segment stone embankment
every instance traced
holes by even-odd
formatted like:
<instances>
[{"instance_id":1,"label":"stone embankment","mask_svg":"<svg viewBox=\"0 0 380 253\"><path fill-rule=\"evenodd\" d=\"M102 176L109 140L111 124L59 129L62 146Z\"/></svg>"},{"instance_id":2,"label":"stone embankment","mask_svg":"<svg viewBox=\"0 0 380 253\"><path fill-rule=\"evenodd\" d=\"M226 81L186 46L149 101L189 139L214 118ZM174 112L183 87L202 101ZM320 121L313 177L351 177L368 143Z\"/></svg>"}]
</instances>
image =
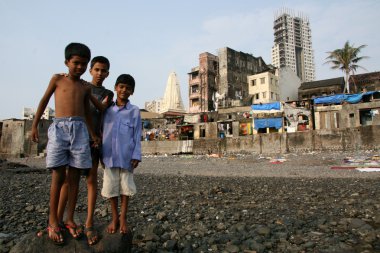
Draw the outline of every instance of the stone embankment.
<instances>
[{"instance_id":1,"label":"stone embankment","mask_svg":"<svg viewBox=\"0 0 380 253\"><path fill-rule=\"evenodd\" d=\"M229 157L187 156L177 156L145 157L135 173L135 180L138 187L138 194L130 200L128 221L133 232L133 252L343 252L380 252L380 172L360 172L354 169L330 169L334 166L346 165L347 157L357 158L375 157L376 153L370 151L358 153L322 153L290 154L279 157L263 157L256 155L244 155ZM18 159L2 161L0 171L0 252L7 252L17 244L23 235L45 228L49 194L50 175L44 168L44 159ZM110 212L107 201L99 196L96 211L96 222L103 225L110 221ZM77 208L78 218L83 224L86 211L86 184L83 178L80 188L80 193ZM99 181L102 181L102 169L99 169ZM20 167L25 163L29 167Z\"/></svg>"}]
</instances>

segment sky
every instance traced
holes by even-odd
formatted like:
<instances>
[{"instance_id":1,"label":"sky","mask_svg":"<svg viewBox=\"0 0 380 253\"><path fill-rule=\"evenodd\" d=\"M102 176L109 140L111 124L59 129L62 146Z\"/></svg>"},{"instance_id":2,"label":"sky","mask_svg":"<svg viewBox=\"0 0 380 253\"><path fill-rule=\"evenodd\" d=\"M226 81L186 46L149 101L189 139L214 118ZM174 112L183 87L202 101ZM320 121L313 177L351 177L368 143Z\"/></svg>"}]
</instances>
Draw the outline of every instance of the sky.
<instances>
[{"instance_id":1,"label":"sky","mask_svg":"<svg viewBox=\"0 0 380 253\"><path fill-rule=\"evenodd\" d=\"M340 70L333 70L325 63L328 52L342 47L348 39L353 46L368 45L362 51L362 56L370 56L359 64L367 70L358 70L358 73L379 71L380 41L378 14L380 10L380 1L374 0L304 0L274 1L230 0L206 1L202 0L182 1L174 0L146 1L112 0L108 1L90 0L32 0L0 0L0 87L2 95L0 101L0 120L12 118L22 118L22 111L24 107L36 108L47 87L49 81L53 74L68 72L64 62L64 49L70 42L80 42L86 44L91 50L92 56L102 55L107 57L111 63L110 74L103 84L106 88L113 90L115 80L121 74L131 74L136 79L136 88L130 102L143 109L146 101L163 98L169 74L174 71L178 77L184 106L188 109L188 74L192 68L198 66L200 53L207 52L217 55L218 49L226 47L262 58L267 64L271 64L271 49L273 45L273 23L275 13L284 8L308 16L311 28L317 80L344 76ZM91 77L87 69L82 79L90 81ZM48 105L54 109L54 96Z\"/></svg>"}]
</instances>

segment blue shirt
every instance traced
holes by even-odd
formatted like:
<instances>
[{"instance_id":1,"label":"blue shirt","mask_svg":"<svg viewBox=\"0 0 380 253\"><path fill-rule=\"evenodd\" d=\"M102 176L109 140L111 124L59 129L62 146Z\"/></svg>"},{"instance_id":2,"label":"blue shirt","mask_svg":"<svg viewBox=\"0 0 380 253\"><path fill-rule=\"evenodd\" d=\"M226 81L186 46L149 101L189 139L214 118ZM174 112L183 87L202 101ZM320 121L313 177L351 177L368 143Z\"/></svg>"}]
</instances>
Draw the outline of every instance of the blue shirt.
<instances>
[{"instance_id":1,"label":"blue shirt","mask_svg":"<svg viewBox=\"0 0 380 253\"><path fill-rule=\"evenodd\" d=\"M133 159L141 161L141 128L142 128L140 112L139 108L128 101L126 105L119 107L115 103L108 108L104 115L102 152L103 150L103 161L106 167L111 168L116 167L129 170L130 172L134 172L130 161Z\"/></svg>"}]
</instances>

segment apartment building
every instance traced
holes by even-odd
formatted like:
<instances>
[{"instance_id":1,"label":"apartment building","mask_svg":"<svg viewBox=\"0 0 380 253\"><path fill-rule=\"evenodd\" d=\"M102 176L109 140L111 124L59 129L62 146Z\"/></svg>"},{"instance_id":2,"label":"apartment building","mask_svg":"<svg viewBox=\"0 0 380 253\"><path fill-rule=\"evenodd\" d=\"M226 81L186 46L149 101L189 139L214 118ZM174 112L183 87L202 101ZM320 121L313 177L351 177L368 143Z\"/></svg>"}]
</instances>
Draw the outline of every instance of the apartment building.
<instances>
[{"instance_id":1,"label":"apartment building","mask_svg":"<svg viewBox=\"0 0 380 253\"><path fill-rule=\"evenodd\" d=\"M315 72L314 55L312 47L312 42L310 25L308 17L302 14L295 16L291 10L280 10L275 16L273 30L274 28L274 44L272 48L272 63L276 68L289 67L295 72L302 82L309 82L315 80Z\"/></svg>"},{"instance_id":2,"label":"apartment building","mask_svg":"<svg viewBox=\"0 0 380 253\"><path fill-rule=\"evenodd\" d=\"M263 72L270 69L261 57L255 57L250 54L236 51L227 47L218 50L218 56L206 52L199 55L199 66L192 68L189 74L189 113L215 111L219 108L224 108L236 106L245 106L250 105L251 101L248 90L247 76Z\"/></svg>"},{"instance_id":3,"label":"apartment building","mask_svg":"<svg viewBox=\"0 0 380 253\"><path fill-rule=\"evenodd\" d=\"M150 112L159 113L161 113L162 102L162 98L160 99L154 100L149 102L145 102L145 109Z\"/></svg>"},{"instance_id":4,"label":"apartment building","mask_svg":"<svg viewBox=\"0 0 380 253\"><path fill-rule=\"evenodd\" d=\"M247 77L248 83L248 91L251 96L252 100L251 104L266 103L270 103L280 101L280 90L279 85L278 78L273 72L275 71L268 71L253 75Z\"/></svg>"}]
</instances>

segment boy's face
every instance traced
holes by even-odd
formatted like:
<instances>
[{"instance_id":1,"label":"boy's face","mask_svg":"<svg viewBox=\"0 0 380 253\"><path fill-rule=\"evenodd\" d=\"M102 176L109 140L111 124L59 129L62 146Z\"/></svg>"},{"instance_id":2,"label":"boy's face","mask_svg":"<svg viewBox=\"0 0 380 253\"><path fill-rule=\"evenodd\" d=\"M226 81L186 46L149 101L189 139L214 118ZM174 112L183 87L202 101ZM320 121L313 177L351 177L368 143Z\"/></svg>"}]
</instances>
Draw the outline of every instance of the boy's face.
<instances>
[{"instance_id":1,"label":"boy's face","mask_svg":"<svg viewBox=\"0 0 380 253\"><path fill-rule=\"evenodd\" d=\"M115 86L116 96L117 94L117 100L123 101L127 101L129 97L129 96L133 94L133 90L131 86L127 84L119 83Z\"/></svg>"},{"instance_id":2,"label":"boy's face","mask_svg":"<svg viewBox=\"0 0 380 253\"><path fill-rule=\"evenodd\" d=\"M102 85L103 81L108 77L109 73L108 69L106 64L98 62L96 62L90 70L90 74L92 75L92 83L96 85Z\"/></svg>"},{"instance_id":3,"label":"boy's face","mask_svg":"<svg viewBox=\"0 0 380 253\"><path fill-rule=\"evenodd\" d=\"M68 67L69 73L70 76L78 78L82 75L83 75L87 68L87 67L89 60L86 58L78 56L72 56L70 59L65 61L65 65Z\"/></svg>"}]
</instances>

